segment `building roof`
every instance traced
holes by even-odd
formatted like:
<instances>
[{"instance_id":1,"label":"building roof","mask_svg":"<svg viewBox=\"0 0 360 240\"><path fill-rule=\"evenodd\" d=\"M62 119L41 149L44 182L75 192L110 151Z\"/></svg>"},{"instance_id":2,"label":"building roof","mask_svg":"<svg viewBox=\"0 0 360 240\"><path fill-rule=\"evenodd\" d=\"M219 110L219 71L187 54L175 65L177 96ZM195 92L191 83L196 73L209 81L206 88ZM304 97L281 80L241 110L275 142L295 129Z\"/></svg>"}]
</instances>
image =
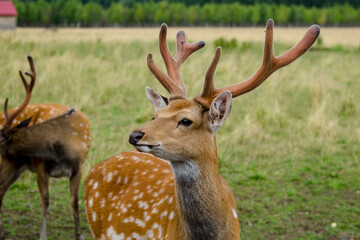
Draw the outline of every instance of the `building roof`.
<instances>
[{"instance_id":1,"label":"building roof","mask_svg":"<svg viewBox=\"0 0 360 240\"><path fill-rule=\"evenodd\" d=\"M12 1L0 1L0 16L17 16L18 14L16 10L15 6L14 6Z\"/></svg>"}]
</instances>

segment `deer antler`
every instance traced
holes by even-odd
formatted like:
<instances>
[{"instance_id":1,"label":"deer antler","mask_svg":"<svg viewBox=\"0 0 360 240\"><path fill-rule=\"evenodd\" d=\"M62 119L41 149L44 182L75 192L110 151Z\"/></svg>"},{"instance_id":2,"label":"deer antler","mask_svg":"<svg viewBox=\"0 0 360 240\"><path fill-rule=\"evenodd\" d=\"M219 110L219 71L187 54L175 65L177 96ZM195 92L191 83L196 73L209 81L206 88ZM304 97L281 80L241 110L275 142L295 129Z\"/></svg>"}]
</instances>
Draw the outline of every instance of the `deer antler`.
<instances>
[{"instance_id":1,"label":"deer antler","mask_svg":"<svg viewBox=\"0 0 360 240\"><path fill-rule=\"evenodd\" d=\"M30 84L28 84L21 70L19 73L20 75L26 91L26 97L23 103L10 115L9 116L8 109L8 99L6 99L4 107L4 111L6 119L6 122L4 126L6 128L10 128L12 123L18 114L25 109L29 102L31 97L31 93L35 83L36 78L36 74L33 60L31 56L27 56L30 65L31 71L31 73L27 72L25 74L31 78L31 80Z\"/></svg>"},{"instance_id":2,"label":"deer antler","mask_svg":"<svg viewBox=\"0 0 360 240\"><path fill-rule=\"evenodd\" d=\"M274 23L272 19L268 19L266 26L266 31L264 51L262 64L257 72L249 79L234 85L218 89L215 89L214 84L214 74L221 55L221 49L219 46L217 49L214 57L207 70L202 93L198 96L194 98L206 107L209 107L212 101L216 96L225 91L228 90L232 93L233 98L250 91L254 89L264 82L270 75L278 69L289 64L305 53L313 44L319 35L320 31L320 27L317 25L312 25L307 31L303 38L293 47L282 55L275 57L273 54L273 31Z\"/></svg>"},{"instance_id":3,"label":"deer antler","mask_svg":"<svg viewBox=\"0 0 360 240\"><path fill-rule=\"evenodd\" d=\"M176 53L174 57L172 57L167 45L166 39L167 31L167 25L162 23L159 37L159 46L160 52L165 64L167 71L168 75L166 75L157 67L153 61L152 55L153 54L149 53L147 59L147 63L150 70L165 88L170 94L172 99L177 98L182 98L186 97L186 88L184 83L181 77L180 70L181 66L192 53L201 48L205 45L205 42L201 41L193 43L187 43L185 33L184 31L179 31L177 34L177 49Z\"/></svg>"}]
</instances>

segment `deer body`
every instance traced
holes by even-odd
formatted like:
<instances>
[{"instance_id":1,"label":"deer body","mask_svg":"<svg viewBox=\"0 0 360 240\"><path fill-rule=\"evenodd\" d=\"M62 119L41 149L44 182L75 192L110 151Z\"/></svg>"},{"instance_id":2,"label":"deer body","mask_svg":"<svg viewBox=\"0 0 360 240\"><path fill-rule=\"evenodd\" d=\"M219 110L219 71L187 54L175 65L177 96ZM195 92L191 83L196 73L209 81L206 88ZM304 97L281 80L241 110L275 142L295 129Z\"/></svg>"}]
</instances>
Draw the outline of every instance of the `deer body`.
<instances>
[{"instance_id":1,"label":"deer body","mask_svg":"<svg viewBox=\"0 0 360 240\"><path fill-rule=\"evenodd\" d=\"M205 42L187 43L183 31L177 33L177 50L174 58L170 53L166 41L167 26L162 24L159 37L159 47L168 74L163 73L153 62L152 54L148 55L147 64L151 71L170 94L169 100L146 87L146 93L155 110L154 119L133 131L129 137L129 141L139 152L122 153L99 164L89 173L85 186L85 202L87 217L95 239L168 239L191 240L229 240L240 239L240 228L234 199L228 186L219 174L219 170L215 134L229 116L233 98L252 90L258 86L276 70L290 63L307 51L319 35L320 28L315 25L310 28L300 42L287 52L277 57L273 56L272 42L273 20L268 20L266 28L266 32L263 62L257 73L247 80L231 86L218 89L214 88L214 74L221 55L221 48L217 47L215 55L207 70L202 93L191 100L186 99L186 88L180 74L180 66L193 52L203 47Z\"/></svg>"},{"instance_id":2,"label":"deer body","mask_svg":"<svg viewBox=\"0 0 360 240\"><path fill-rule=\"evenodd\" d=\"M90 147L91 142L91 138L89 130L89 124L87 119L82 112L62 105L54 104L31 104L24 110L24 114L20 115L14 120L14 124L19 123L31 117L32 117L28 127L20 128L10 134L12 139L6 144L0 146L0 153L3 157L3 161L9 160L18 165L22 165L32 172L36 172L36 161L43 161L48 175L51 177L70 177L77 171L84 160ZM2 112L0 116L0 125L3 125L5 119ZM10 109L10 115L15 109Z\"/></svg>"},{"instance_id":3,"label":"deer body","mask_svg":"<svg viewBox=\"0 0 360 240\"><path fill-rule=\"evenodd\" d=\"M156 155L167 159L172 158L177 159L170 162L146 153L134 152L122 153L99 164L89 173L85 186L85 196L88 221L96 239L115 239L115 236L132 237L136 236L140 239L240 239L240 234L234 199L229 188L218 172L218 162L214 135L203 128L203 108L194 101L184 100L177 100L171 102L168 108L160 113L162 119L156 117L157 123L149 125L153 121L143 127L152 133L152 128L158 128L166 122L169 128L151 135L152 139L144 139L144 141L163 141L163 138L172 139L172 144L168 140L166 146L169 152L160 152ZM177 123L178 116L183 114L192 115L198 119L197 124L194 128L193 134L183 133L184 140L171 126ZM175 150L179 145L184 146L179 152ZM189 141L186 145L182 141Z\"/></svg>"},{"instance_id":4,"label":"deer body","mask_svg":"<svg viewBox=\"0 0 360 240\"><path fill-rule=\"evenodd\" d=\"M71 201L75 223L75 239L83 239L82 232L80 226L78 203L78 192L81 175L81 166L85 159L89 150L91 142L91 138L88 121L84 114L77 110L62 105L54 104L28 104L30 100L32 89L34 85L36 77L34 65L31 57L28 57L32 72L25 74L31 77L31 82L29 85L20 71L20 74L27 92L25 100L19 107L8 110L7 107L8 99L5 103L4 112L0 114L0 153L1 157L0 172L0 213L1 215L2 202L5 194L9 188L21 175L25 170L29 170L37 174L37 182L41 196L43 214L40 235L41 240L47 239L46 222L46 217L49 206L49 192L48 187L49 177L68 177L70 181L70 187ZM5 229L0 215L0 237L1 240L5 239Z\"/></svg>"}]
</instances>

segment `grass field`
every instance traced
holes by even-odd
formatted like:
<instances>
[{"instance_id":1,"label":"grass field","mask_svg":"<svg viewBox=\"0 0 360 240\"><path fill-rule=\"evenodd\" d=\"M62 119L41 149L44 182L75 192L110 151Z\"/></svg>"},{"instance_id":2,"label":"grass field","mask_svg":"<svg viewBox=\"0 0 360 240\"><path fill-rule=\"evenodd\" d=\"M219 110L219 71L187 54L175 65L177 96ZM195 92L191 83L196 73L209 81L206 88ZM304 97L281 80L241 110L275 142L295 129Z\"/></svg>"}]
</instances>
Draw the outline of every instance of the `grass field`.
<instances>
[{"instance_id":1,"label":"grass field","mask_svg":"<svg viewBox=\"0 0 360 240\"><path fill-rule=\"evenodd\" d=\"M217 135L220 172L231 187L235 195L243 239L360 239L360 104L360 67L360 28L346 29L322 29L321 37L322 43L293 63L275 73L258 89L234 100L230 117ZM31 54L34 59L38 76L31 103L58 103L68 105L82 110L90 120L93 139L92 148L84 166L84 176L97 163L118 153L133 149L128 142L128 134L139 125L151 119L154 110L146 98L144 89L146 85L165 95L165 91L146 67L146 54L152 51L156 64L164 69L157 47L158 28L139 29L54 29L46 31L42 29L19 29L15 32L0 32L0 74L2 101L9 96L11 108L23 102L24 92L17 70L28 70L26 55ZM261 64L264 28L227 29L197 28L185 29L191 41L205 40L207 45L189 58L182 68L182 75L188 89L188 96L194 96L200 93L206 69L215 51L214 40L221 37L237 39L237 47L224 50L215 77L218 88L249 78ZM41 216L40 201L34 174L25 173L12 187L5 196L2 215L9 239L37 239ZM51 193L48 232L49 239L71 239L73 235L73 223L67 179L53 180L51 182ZM274 34L276 55L284 52L300 39L306 29L276 28ZM92 239L86 222L83 204L81 199L81 219L86 238ZM168 35L170 49L174 49L176 28L171 28ZM82 198L83 185L80 194Z\"/></svg>"}]
</instances>

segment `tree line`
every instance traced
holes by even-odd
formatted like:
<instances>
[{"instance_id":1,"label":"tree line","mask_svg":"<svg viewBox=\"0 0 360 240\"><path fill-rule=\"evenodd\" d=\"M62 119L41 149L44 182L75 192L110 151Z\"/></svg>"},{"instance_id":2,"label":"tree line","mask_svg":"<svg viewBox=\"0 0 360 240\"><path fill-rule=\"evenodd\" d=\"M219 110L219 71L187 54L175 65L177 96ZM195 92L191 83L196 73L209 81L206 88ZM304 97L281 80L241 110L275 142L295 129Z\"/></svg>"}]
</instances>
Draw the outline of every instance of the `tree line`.
<instances>
[{"instance_id":1,"label":"tree line","mask_svg":"<svg viewBox=\"0 0 360 240\"><path fill-rule=\"evenodd\" d=\"M253 5L260 2L270 4L277 4L275 5L283 4L289 6L293 4L296 5L302 5L306 7L327 7L337 5L348 4L355 7L360 7L360 0L325 0L327 1L321 0L260 0L262 1L256 0L150 0L152 1L157 3L158 2L165 1L169 3L183 3L187 6L195 5L199 5L201 6L208 3L222 4L223 3L238 3L244 5ZM108 8L112 2L116 2L120 3L125 6L133 6L138 3L142 4L145 2L149 1L149 0L81 0L82 3L85 4L89 2L95 2L101 5L105 8ZM24 2L27 1L37 1L35 0L20 0ZM54 0L44 0L50 2Z\"/></svg>"},{"instance_id":2,"label":"tree line","mask_svg":"<svg viewBox=\"0 0 360 240\"><path fill-rule=\"evenodd\" d=\"M331 26L351 26L360 24L360 9L349 4L344 4L325 7L307 7L303 5L287 5L283 4L257 3L252 5L248 5L237 3L208 3L201 5L197 4L189 6L182 2L139 2L132 5L128 5L121 2L111 2L107 8L97 2L92 1L84 3L79 0L55 0L47 1L43 0L29 1L13 0L19 14L18 21L18 26L63 26L72 27L76 26L87 27L114 26L156 26L164 22L170 25L193 26L252 26L263 25L267 19L272 18L279 25L290 25L294 26L307 25L314 23Z\"/></svg>"}]
</instances>

